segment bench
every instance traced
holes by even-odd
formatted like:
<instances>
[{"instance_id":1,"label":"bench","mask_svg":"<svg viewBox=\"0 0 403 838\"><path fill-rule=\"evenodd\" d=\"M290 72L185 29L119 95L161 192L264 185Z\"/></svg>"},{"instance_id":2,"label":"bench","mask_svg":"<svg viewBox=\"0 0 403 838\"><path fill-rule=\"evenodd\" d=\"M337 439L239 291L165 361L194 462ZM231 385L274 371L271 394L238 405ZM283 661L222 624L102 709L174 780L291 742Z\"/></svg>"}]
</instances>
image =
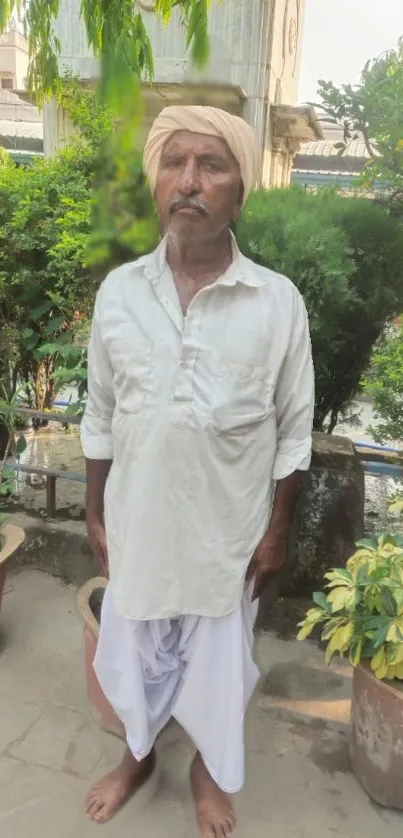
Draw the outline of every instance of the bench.
<instances>
[{"instance_id":1,"label":"bench","mask_svg":"<svg viewBox=\"0 0 403 838\"><path fill-rule=\"evenodd\" d=\"M86 484L86 478L84 475L66 471L22 464L15 461L6 462L6 470L31 474L46 478L46 510L48 518L54 518L56 513L56 483L57 479L70 480ZM44 411L36 410L24 407L18 407L15 412L20 415L29 418L35 418L46 421L58 422L66 426L71 425L79 425L81 421L81 417L73 413L63 412ZM60 402L60 406L66 406L67 403Z\"/></svg>"},{"instance_id":2,"label":"bench","mask_svg":"<svg viewBox=\"0 0 403 838\"><path fill-rule=\"evenodd\" d=\"M46 510L48 518L54 518L56 513L56 483L57 479L68 480L86 484L86 478L84 475L67 471L62 471L34 466L28 465L23 465L14 461L6 463L5 469L28 474L34 474L46 478Z\"/></svg>"}]
</instances>

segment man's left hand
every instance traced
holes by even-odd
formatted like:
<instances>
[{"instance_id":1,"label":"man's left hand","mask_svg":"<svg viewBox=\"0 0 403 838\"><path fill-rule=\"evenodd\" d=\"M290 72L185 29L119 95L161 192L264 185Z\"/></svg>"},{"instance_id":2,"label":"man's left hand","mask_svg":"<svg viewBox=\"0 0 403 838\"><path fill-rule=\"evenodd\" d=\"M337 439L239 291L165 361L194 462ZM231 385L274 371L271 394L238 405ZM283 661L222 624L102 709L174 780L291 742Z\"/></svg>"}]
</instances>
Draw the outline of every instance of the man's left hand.
<instances>
[{"instance_id":1,"label":"man's left hand","mask_svg":"<svg viewBox=\"0 0 403 838\"><path fill-rule=\"evenodd\" d=\"M287 537L284 535L273 535L267 533L257 547L250 562L246 576L246 585L254 578L253 600L259 599L268 581L281 569L285 562L287 547Z\"/></svg>"}]
</instances>

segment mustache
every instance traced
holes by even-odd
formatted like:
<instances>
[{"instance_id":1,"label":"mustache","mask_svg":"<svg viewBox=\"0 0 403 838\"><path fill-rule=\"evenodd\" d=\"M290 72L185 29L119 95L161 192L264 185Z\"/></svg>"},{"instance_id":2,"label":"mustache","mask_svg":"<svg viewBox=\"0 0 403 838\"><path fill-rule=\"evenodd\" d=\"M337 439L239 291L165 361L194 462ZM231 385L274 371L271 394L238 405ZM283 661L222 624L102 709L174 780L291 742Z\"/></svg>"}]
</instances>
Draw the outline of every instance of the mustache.
<instances>
[{"instance_id":1,"label":"mustache","mask_svg":"<svg viewBox=\"0 0 403 838\"><path fill-rule=\"evenodd\" d=\"M194 209L198 211L203 215L208 216L208 211L203 202L198 199L193 197L183 198L178 197L173 199L170 205L169 209L170 215L181 209Z\"/></svg>"}]
</instances>

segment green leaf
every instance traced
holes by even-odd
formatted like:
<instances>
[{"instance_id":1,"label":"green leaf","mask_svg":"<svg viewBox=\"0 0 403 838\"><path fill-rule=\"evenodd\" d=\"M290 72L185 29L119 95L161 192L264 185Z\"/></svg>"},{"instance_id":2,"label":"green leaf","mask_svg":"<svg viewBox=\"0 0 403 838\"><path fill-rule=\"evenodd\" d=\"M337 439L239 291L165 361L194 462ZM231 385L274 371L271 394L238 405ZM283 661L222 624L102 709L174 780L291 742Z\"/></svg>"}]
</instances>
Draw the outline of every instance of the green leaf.
<instances>
[{"instance_id":1,"label":"green leaf","mask_svg":"<svg viewBox=\"0 0 403 838\"><path fill-rule=\"evenodd\" d=\"M42 318L44 314L48 313L53 307L53 303L49 300L45 300L45 301L33 309L31 313L31 317L33 321L38 321Z\"/></svg>"},{"instance_id":2,"label":"green leaf","mask_svg":"<svg viewBox=\"0 0 403 838\"><path fill-rule=\"evenodd\" d=\"M338 587L331 590L327 597L332 613L336 613L343 610L346 607L347 599L349 592L348 588L344 587Z\"/></svg>"},{"instance_id":3,"label":"green leaf","mask_svg":"<svg viewBox=\"0 0 403 838\"><path fill-rule=\"evenodd\" d=\"M37 345L39 341L39 336L33 332L30 336L24 337L24 341L23 341L25 349L29 351L33 350Z\"/></svg>"},{"instance_id":4,"label":"green leaf","mask_svg":"<svg viewBox=\"0 0 403 838\"><path fill-rule=\"evenodd\" d=\"M347 569L335 568L326 573L324 578L328 580L328 587L349 586L353 584L353 579L351 571Z\"/></svg>"},{"instance_id":5,"label":"green leaf","mask_svg":"<svg viewBox=\"0 0 403 838\"><path fill-rule=\"evenodd\" d=\"M363 548L371 550L375 550L377 548L378 544L378 539L375 537L371 538L367 538L361 539L358 541L356 543L357 548Z\"/></svg>"},{"instance_id":6,"label":"green leaf","mask_svg":"<svg viewBox=\"0 0 403 838\"><path fill-rule=\"evenodd\" d=\"M313 595L313 600L316 605L320 608L329 613L331 612L331 607L327 599L326 595L322 592L315 592Z\"/></svg>"},{"instance_id":7,"label":"green leaf","mask_svg":"<svg viewBox=\"0 0 403 838\"><path fill-rule=\"evenodd\" d=\"M353 667L357 667L360 663L362 654L363 638L359 638L352 641L350 648L349 658L350 662Z\"/></svg>"},{"instance_id":8,"label":"green leaf","mask_svg":"<svg viewBox=\"0 0 403 838\"><path fill-rule=\"evenodd\" d=\"M17 440L14 447L15 452L17 455L21 455L26 449L27 447L27 443L25 438L24 435L20 435Z\"/></svg>"},{"instance_id":9,"label":"green leaf","mask_svg":"<svg viewBox=\"0 0 403 838\"><path fill-rule=\"evenodd\" d=\"M65 322L65 316L57 316L59 317L54 317L49 321L44 330L46 335L52 335L59 331Z\"/></svg>"},{"instance_id":10,"label":"green leaf","mask_svg":"<svg viewBox=\"0 0 403 838\"><path fill-rule=\"evenodd\" d=\"M383 608L386 615L391 616L397 616L397 604L395 599L392 593L388 587L382 587L380 595L380 600Z\"/></svg>"}]
</instances>

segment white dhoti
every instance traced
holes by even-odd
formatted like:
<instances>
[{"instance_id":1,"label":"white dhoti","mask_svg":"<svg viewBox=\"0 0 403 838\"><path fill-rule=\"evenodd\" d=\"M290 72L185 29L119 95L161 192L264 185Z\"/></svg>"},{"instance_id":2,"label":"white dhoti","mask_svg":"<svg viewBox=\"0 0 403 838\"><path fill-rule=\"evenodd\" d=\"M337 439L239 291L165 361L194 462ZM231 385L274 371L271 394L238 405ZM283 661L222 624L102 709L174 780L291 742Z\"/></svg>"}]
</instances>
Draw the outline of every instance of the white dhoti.
<instances>
[{"instance_id":1,"label":"white dhoti","mask_svg":"<svg viewBox=\"0 0 403 838\"><path fill-rule=\"evenodd\" d=\"M257 612L257 603L252 603L250 589L237 608L229 615L219 618L184 616L174 619L139 621L121 618L115 614L110 588L107 588L103 601L100 636L94 666L102 690L125 727L128 747L139 762L149 754L159 733L173 716L187 733L200 753L211 776L223 791L233 794L242 788L244 780L244 712L260 675L252 657L253 628Z\"/></svg>"}]
</instances>

